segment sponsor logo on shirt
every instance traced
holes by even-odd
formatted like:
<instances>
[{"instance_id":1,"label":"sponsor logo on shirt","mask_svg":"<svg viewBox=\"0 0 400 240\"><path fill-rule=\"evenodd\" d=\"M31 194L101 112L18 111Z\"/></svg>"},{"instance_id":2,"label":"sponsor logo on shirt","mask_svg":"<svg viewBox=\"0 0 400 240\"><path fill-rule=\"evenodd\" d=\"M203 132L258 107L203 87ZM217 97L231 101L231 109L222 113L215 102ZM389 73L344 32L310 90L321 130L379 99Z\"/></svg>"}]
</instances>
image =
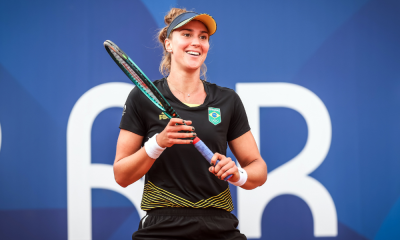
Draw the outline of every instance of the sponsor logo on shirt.
<instances>
[{"instance_id":1,"label":"sponsor logo on shirt","mask_svg":"<svg viewBox=\"0 0 400 240\"><path fill-rule=\"evenodd\" d=\"M169 118L164 114L164 113L163 111L159 116L159 120L165 120Z\"/></svg>"},{"instance_id":2,"label":"sponsor logo on shirt","mask_svg":"<svg viewBox=\"0 0 400 240\"><path fill-rule=\"evenodd\" d=\"M209 107L208 110L209 120L212 124L216 125L220 123L221 123L221 112L219 108L215 108Z\"/></svg>"}]
</instances>

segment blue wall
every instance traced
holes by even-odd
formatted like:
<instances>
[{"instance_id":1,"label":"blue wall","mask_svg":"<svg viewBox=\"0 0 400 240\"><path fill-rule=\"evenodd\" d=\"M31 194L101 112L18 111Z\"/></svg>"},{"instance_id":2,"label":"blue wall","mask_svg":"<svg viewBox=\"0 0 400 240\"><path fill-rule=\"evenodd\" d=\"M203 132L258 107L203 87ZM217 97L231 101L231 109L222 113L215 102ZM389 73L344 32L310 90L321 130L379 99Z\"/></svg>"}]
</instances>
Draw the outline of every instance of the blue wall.
<instances>
[{"instance_id":1,"label":"blue wall","mask_svg":"<svg viewBox=\"0 0 400 240\"><path fill-rule=\"evenodd\" d=\"M208 81L234 89L237 83L291 83L308 89L322 101L329 113L332 129L332 136L329 151L322 164L309 175L323 185L333 200L337 215L337 235L329 237L315 237L313 216L307 203L297 196L284 194L270 200L262 215L262 239L400 239L400 2L395 0L339 0L209 1L94 0L81 1L13 1L0 2L0 239L68 239L67 206L67 126L72 109L83 94L96 86L111 82L130 82L108 56L102 44L108 38L123 48L152 80L159 79L158 66L162 52L155 40L156 30L162 27L164 14L173 6L209 13L217 20L218 30L211 38L211 48L206 62L208 67ZM307 125L302 115L290 108L260 107L260 149L271 173L293 158L304 148L308 136ZM129 200L120 194L106 189L92 189L92 239L128 239L139 223L139 213ZM93 123L91 150L93 163L113 164L122 108L113 107L101 112ZM232 187L232 196L236 204L238 191ZM237 205L234 214L239 213Z\"/></svg>"}]
</instances>

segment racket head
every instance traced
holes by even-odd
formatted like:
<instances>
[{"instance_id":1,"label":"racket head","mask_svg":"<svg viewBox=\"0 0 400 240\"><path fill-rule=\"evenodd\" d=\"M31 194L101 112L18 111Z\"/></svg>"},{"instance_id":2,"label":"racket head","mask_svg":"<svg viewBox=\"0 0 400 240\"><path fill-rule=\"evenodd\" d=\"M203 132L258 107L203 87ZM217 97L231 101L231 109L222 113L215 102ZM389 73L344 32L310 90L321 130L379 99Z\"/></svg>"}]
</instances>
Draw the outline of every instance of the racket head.
<instances>
[{"instance_id":1,"label":"racket head","mask_svg":"<svg viewBox=\"0 0 400 240\"><path fill-rule=\"evenodd\" d=\"M161 110L165 113L167 117L172 118L180 118L180 117L163 96L156 87L143 72L130 58L127 54L120 49L116 44L109 40L107 40L103 43L105 48L111 57L121 69L129 78L149 99Z\"/></svg>"}]
</instances>

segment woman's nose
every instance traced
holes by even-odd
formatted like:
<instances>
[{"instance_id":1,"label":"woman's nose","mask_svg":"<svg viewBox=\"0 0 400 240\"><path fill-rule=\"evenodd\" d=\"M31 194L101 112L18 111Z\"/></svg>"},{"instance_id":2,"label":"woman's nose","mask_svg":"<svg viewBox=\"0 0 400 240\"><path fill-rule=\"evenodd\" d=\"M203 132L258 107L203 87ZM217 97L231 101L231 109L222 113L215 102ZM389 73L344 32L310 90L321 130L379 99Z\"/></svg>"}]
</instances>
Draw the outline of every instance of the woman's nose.
<instances>
[{"instance_id":1,"label":"woman's nose","mask_svg":"<svg viewBox=\"0 0 400 240\"><path fill-rule=\"evenodd\" d=\"M193 38L192 42L192 46L199 46L200 44L200 42L198 38Z\"/></svg>"}]
</instances>

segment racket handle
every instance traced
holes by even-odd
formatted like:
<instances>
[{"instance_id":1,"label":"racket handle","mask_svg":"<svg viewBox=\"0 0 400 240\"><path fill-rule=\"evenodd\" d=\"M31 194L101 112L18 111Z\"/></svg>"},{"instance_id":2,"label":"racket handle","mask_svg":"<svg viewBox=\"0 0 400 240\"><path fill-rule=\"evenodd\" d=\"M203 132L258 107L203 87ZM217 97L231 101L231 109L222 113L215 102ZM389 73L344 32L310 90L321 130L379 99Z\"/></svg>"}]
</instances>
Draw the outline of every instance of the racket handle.
<instances>
[{"instance_id":1,"label":"racket handle","mask_svg":"<svg viewBox=\"0 0 400 240\"><path fill-rule=\"evenodd\" d=\"M200 152L207 161L211 164L211 160L214 154L212 152L204 143L204 142L197 137L193 140L193 144L196 149ZM233 176L232 175L229 175L223 180L226 181ZM219 160L217 160L215 166L219 163Z\"/></svg>"}]
</instances>

